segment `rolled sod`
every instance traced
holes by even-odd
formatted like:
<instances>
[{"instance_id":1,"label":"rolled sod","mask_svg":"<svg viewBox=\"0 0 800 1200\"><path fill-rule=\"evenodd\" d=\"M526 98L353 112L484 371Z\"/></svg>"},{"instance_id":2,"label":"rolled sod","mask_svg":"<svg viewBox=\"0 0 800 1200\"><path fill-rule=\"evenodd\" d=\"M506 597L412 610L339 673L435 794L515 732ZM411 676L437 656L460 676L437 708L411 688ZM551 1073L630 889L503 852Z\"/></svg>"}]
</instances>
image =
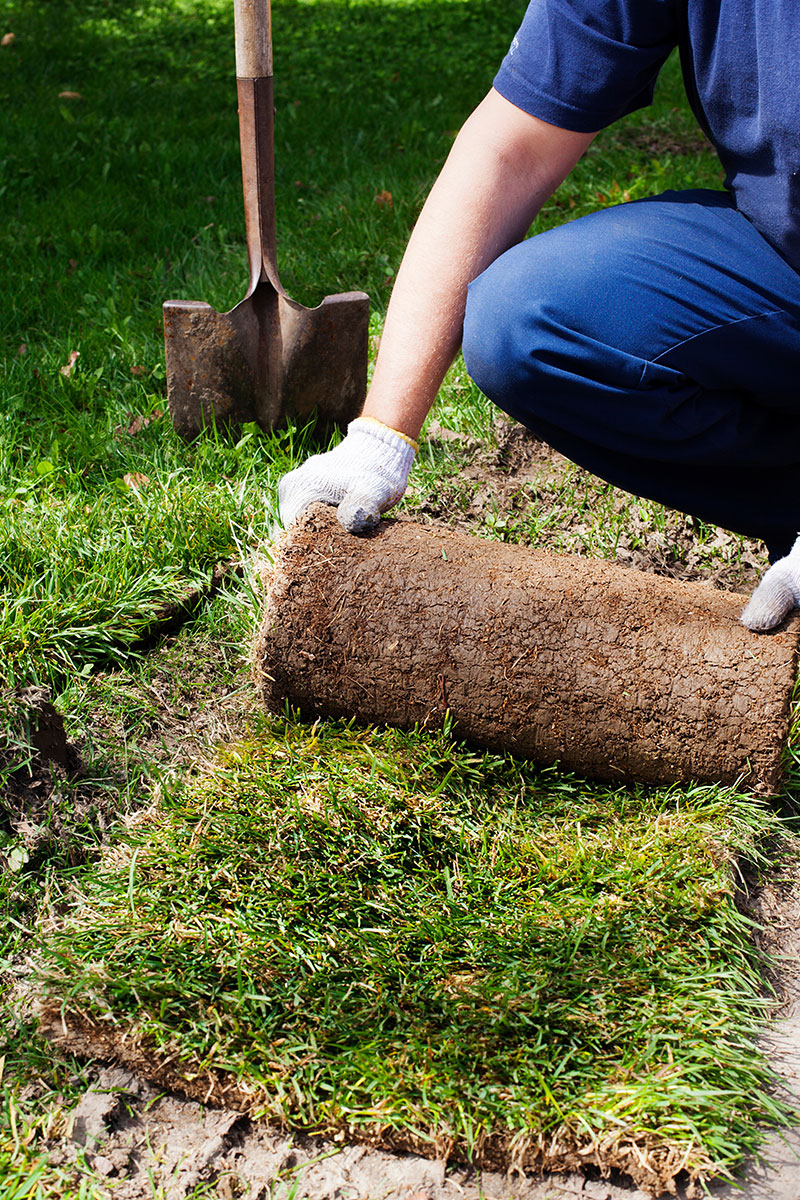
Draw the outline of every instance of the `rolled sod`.
<instances>
[{"instance_id":1,"label":"rolled sod","mask_svg":"<svg viewBox=\"0 0 800 1200\"><path fill-rule=\"evenodd\" d=\"M255 647L255 676L268 709L281 711L287 701L305 714L404 727L439 725L449 716L457 735L487 749L507 749L542 764L556 763L597 780L644 783L737 782L756 794L773 794L780 786L800 632L798 616L770 635L751 633L738 620L747 597L716 590L708 584L670 580L600 561L548 553L490 541L402 519L383 521L374 533L355 537L340 529L333 509L317 504L274 547L274 563L267 572L265 612Z\"/></svg>"}]
</instances>

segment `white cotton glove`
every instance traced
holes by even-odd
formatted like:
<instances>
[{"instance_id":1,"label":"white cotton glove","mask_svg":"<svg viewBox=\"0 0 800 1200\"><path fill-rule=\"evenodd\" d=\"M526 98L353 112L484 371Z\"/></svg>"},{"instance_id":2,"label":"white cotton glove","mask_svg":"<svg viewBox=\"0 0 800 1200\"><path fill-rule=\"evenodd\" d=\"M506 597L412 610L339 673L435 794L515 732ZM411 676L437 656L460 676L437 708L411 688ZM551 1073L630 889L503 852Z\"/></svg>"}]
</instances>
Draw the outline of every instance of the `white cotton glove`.
<instances>
[{"instance_id":1,"label":"white cotton glove","mask_svg":"<svg viewBox=\"0 0 800 1200\"><path fill-rule=\"evenodd\" d=\"M766 572L741 615L742 622L753 631L766 631L780 624L792 609L800 604L800 536L788 555L775 562Z\"/></svg>"},{"instance_id":2,"label":"white cotton glove","mask_svg":"<svg viewBox=\"0 0 800 1200\"><path fill-rule=\"evenodd\" d=\"M338 506L338 521L349 533L356 533L373 528L378 522L381 514L399 501L406 489L408 477L418 446L413 440L370 417L361 417L351 422L344 440L332 450L312 457L280 480L278 491L281 521L286 528L312 503L321 502Z\"/></svg>"}]
</instances>

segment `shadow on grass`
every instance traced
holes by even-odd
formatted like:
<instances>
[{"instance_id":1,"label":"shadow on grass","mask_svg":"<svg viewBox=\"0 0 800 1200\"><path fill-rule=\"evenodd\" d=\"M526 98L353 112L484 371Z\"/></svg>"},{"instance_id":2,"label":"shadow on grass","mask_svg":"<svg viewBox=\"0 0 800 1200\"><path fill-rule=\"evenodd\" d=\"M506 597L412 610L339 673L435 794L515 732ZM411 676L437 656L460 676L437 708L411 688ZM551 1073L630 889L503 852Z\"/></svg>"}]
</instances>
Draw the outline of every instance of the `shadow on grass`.
<instances>
[{"instance_id":1,"label":"shadow on grass","mask_svg":"<svg viewBox=\"0 0 800 1200\"><path fill-rule=\"evenodd\" d=\"M142 6L91 0L88 5L26 6L5 18L17 37L4 51L0 95L6 112L5 163L0 181L7 217L3 247L11 283L0 326L10 348L85 318L111 336L123 313L160 332L160 303L169 296L204 299L222 309L242 297L246 280L233 51L232 6L219 0ZM301 3L279 0L274 6L276 93L276 184L281 266L286 286L302 303L316 303L327 293L363 287L380 309L385 302L410 229L457 128L487 90L525 8L518 0L417 0L411 3ZM667 88L672 129L685 118L673 108L681 92L677 70L669 69ZM628 141L617 176L638 156ZM376 195L388 192L392 201L376 205ZM652 155L650 141L639 154Z\"/></svg>"}]
</instances>

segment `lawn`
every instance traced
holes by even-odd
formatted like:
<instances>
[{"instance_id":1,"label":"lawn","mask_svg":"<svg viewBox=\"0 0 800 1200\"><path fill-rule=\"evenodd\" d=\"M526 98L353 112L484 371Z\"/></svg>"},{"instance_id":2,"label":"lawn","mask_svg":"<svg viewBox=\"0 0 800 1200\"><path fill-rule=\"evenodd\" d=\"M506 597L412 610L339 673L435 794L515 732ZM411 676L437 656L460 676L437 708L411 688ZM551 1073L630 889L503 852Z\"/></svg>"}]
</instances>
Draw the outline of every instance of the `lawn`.
<instances>
[{"instance_id":1,"label":"lawn","mask_svg":"<svg viewBox=\"0 0 800 1200\"><path fill-rule=\"evenodd\" d=\"M0 307L0 897L0 968L6 992L0 1163L14 1195L91 1195L97 1184L89 1159L61 1165L53 1153L89 1070L67 1055L55 1059L26 1006L33 950L56 1003L136 1037L152 1056L174 1042L186 1066L249 1093L253 1109L304 1127L455 1151L489 1163L509 1152L542 1164L545 1140L558 1131L565 1159L591 1143L625 1167L642 1147L655 1178L683 1166L699 1177L734 1170L768 1124L784 1120L753 1040L766 1003L758 960L741 907L744 867L751 882L780 841L774 812L728 790L608 791L501 757L481 758L451 739L267 721L257 713L246 664L260 604L255 563L274 521L276 479L320 442L313 427L209 432L188 446L174 435L166 409L161 304L166 298L205 299L222 310L242 297L246 286L230 4L215 0L139 4L0 2L0 62L3 303ZM357 287L370 293L374 343L408 232L459 125L487 89L523 6L490 0L275 0L276 180L280 271L289 293L306 304ZM764 564L763 549L621 493L529 445L496 417L456 362L425 436L404 509L422 520L443 519L491 537L606 557L668 574L748 587ZM677 62L669 62L652 108L601 136L538 219L535 230L666 187L718 186L721 175L684 102ZM35 748L36 706L49 695L82 765L44 768ZM255 887L267 850L274 865L267 887ZM190 1019L177 1010L187 995L196 998ZM278 914L288 904L293 918L281 933Z\"/></svg>"},{"instance_id":2,"label":"lawn","mask_svg":"<svg viewBox=\"0 0 800 1200\"><path fill-rule=\"evenodd\" d=\"M542 772L506 756L473 755L448 737L260 720L247 741L225 749L192 780L175 787L73 887L45 937L48 1020L105 1045L142 1069L165 1060L177 1088L311 1132L342 1135L497 1167L615 1166L647 1186L668 1185L682 1168L694 1179L726 1169L759 1140L754 1125L782 1119L752 1039L765 1005L748 919L735 906L737 859L757 864L759 842L777 832L777 820L752 799L718 787L652 790L594 787L555 770Z\"/></svg>"}]
</instances>

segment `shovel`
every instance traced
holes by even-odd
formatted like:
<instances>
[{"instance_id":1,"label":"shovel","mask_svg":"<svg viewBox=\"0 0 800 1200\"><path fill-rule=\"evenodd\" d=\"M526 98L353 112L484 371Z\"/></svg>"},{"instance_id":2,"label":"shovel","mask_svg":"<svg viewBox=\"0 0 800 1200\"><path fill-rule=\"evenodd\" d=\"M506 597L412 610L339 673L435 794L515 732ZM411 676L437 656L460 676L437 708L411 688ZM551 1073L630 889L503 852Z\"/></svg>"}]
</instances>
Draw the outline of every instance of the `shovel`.
<instances>
[{"instance_id":1,"label":"shovel","mask_svg":"<svg viewBox=\"0 0 800 1200\"><path fill-rule=\"evenodd\" d=\"M219 313L206 302L168 300L163 305L169 409L176 430L189 439L211 424L239 426L250 421L270 430L291 415L307 418L315 408L326 421L341 425L359 414L366 393L369 299L364 292L352 292L328 296L316 308L307 308L290 298L280 283L276 261L274 162L274 119L270 0L234 0L237 82L246 233L250 280L245 298L227 313Z\"/></svg>"}]
</instances>

